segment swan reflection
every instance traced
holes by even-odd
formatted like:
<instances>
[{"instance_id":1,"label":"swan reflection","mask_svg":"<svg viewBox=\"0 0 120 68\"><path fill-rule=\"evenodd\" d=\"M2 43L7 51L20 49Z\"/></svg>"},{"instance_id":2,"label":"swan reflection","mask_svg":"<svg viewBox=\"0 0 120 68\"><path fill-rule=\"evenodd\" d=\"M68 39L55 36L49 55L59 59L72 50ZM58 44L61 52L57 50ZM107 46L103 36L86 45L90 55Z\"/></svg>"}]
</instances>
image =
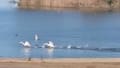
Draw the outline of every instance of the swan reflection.
<instances>
[{"instance_id":1,"label":"swan reflection","mask_svg":"<svg viewBox=\"0 0 120 68\"><path fill-rule=\"evenodd\" d=\"M54 57L53 56L54 49L52 48L49 49L49 48L46 49L48 57L50 58Z\"/></svg>"},{"instance_id":2,"label":"swan reflection","mask_svg":"<svg viewBox=\"0 0 120 68\"><path fill-rule=\"evenodd\" d=\"M31 48L23 48L24 57L27 58L29 58L31 55Z\"/></svg>"}]
</instances>

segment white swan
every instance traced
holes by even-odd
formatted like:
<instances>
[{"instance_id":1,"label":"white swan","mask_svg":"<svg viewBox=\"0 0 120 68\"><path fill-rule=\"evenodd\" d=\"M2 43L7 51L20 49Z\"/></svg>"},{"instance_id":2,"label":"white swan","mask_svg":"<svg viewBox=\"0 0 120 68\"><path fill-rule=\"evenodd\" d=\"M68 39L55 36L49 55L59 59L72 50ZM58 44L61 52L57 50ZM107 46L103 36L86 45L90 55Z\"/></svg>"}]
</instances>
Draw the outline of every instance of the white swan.
<instances>
[{"instance_id":1,"label":"white swan","mask_svg":"<svg viewBox=\"0 0 120 68\"><path fill-rule=\"evenodd\" d=\"M27 41L23 42L18 42L25 47L31 47L31 46L30 42Z\"/></svg>"},{"instance_id":2,"label":"white swan","mask_svg":"<svg viewBox=\"0 0 120 68\"><path fill-rule=\"evenodd\" d=\"M39 39L38 34L35 34L35 38L34 36L35 41L38 41Z\"/></svg>"},{"instance_id":3,"label":"white swan","mask_svg":"<svg viewBox=\"0 0 120 68\"><path fill-rule=\"evenodd\" d=\"M55 46L53 42L52 41L48 41L48 43L44 43L42 47L45 48L54 48Z\"/></svg>"},{"instance_id":4,"label":"white swan","mask_svg":"<svg viewBox=\"0 0 120 68\"><path fill-rule=\"evenodd\" d=\"M68 45L67 48L70 49L71 47L71 45Z\"/></svg>"}]
</instances>

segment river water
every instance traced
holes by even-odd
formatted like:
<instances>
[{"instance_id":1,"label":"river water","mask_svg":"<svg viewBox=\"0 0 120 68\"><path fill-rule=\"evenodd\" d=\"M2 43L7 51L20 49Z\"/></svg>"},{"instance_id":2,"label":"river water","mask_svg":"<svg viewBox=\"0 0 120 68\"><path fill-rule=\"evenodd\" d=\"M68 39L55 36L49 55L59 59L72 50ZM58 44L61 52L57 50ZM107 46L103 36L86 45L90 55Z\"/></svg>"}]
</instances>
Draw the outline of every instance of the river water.
<instances>
[{"instance_id":1,"label":"river water","mask_svg":"<svg viewBox=\"0 0 120 68\"><path fill-rule=\"evenodd\" d=\"M120 13L118 12L94 12L90 13L77 11L63 11L43 10L26 10L15 8L9 8L5 9L0 9L0 56L3 57L24 57L43 58L90 58L103 57L101 58L110 57L120 57L120 49L119 51L120 45ZM70 45L73 46L78 46L86 48L114 48L116 49L117 47L117 50L112 51L112 49L110 50L102 50L104 51L96 50L92 50L68 49L53 49L33 48L24 48L18 43L21 41L27 41L25 40L29 41L34 47L36 43L37 44L40 46L42 46L44 42L53 41L55 45L55 46L62 47ZM34 41L34 35L37 34L39 35L39 41L37 42Z\"/></svg>"}]
</instances>

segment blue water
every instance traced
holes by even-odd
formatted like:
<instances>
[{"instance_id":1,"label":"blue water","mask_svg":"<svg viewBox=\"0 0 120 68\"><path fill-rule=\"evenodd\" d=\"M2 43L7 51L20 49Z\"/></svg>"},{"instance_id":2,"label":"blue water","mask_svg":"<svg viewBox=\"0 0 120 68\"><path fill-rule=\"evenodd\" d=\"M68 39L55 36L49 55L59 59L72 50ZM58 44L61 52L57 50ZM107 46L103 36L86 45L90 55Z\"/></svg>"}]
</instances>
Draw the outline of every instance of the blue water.
<instances>
[{"instance_id":1,"label":"blue water","mask_svg":"<svg viewBox=\"0 0 120 68\"><path fill-rule=\"evenodd\" d=\"M3 57L25 57L44 58L80 58L87 57L91 58L98 57L120 57L120 53L119 50L114 52L115 51L106 51L88 50L68 49L52 49L32 48L24 48L18 43L21 41L26 41L26 40L31 42L32 46L35 46L34 35L38 33L40 40L36 43L40 46L42 46L42 44L49 41L49 40L54 42L56 46L68 46L68 45L85 47L88 45L87 47L90 48L120 48L120 13L118 12L98 12L86 13L78 11L62 11L42 10L24 10L16 8L11 8L13 9L3 10L1 8L0 13L0 56Z\"/></svg>"}]
</instances>

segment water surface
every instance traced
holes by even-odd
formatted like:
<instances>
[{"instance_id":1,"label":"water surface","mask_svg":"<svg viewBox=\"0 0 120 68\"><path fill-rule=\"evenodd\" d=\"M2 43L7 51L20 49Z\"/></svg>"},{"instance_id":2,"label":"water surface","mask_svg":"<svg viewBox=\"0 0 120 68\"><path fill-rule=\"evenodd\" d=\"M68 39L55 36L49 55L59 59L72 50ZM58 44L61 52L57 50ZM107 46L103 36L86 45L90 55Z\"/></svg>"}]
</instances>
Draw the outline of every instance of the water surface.
<instances>
[{"instance_id":1,"label":"water surface","mask_svg":"<svg viewBox=\"0 0 120 68\"><path fill-rule=\"evenodd\" d=\"M49 10L51 11L41 10L24 10L16 8L7 9L7 10L0 9L0 55L2 57L25 57L44 58L70 58L91 57L89 58L98 57L120 57L120 54L119 49L117 52L107 51L86 50L64 49L49 49L31 48L32 49L26 48L26 49L22 47L19 43L21 41L26 41L26 40L31 42L32 46L35 46L36 42L34 40L34 35L38 33L40 40L36 43L40 46L42 46L42 44L49 41L49 40L54 42L56 46L68 46L68 45L85 47L92 48L120 48L120 13L118 12L101 12L85 13L78 11L55 11Z\"/></svg>"}]
</instances>

